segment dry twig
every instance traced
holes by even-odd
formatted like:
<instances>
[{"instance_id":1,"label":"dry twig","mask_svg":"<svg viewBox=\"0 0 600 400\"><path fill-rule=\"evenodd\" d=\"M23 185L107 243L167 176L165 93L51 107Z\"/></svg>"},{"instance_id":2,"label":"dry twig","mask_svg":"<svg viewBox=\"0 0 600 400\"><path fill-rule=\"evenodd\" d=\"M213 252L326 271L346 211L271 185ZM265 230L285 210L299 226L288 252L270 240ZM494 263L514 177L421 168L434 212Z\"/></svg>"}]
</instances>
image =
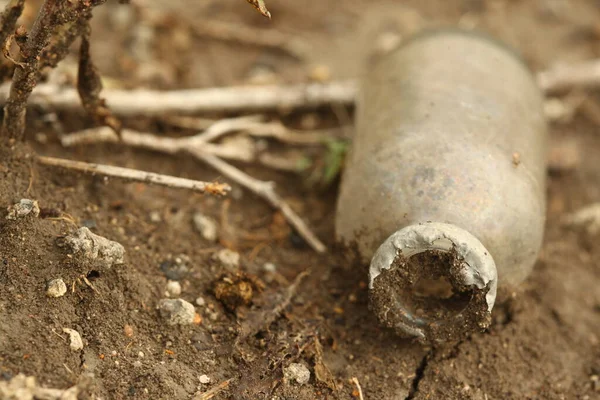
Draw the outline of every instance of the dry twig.
<instances>
[{"instance_id":1,"label":"dry twig","mask_svg":"<svg viewBox=\"0 0 600 400\"><path fill-rule=\"evenodd\" d=\"M298 274L291 285L286 288L284 293L279 294L279 298L274 307L260 310L249 315L241 326L240 333L236 342L241 342L248 338L269 327L289 305L297 292L299 286L302 282L311 272L310 270L305 270Z\"/></svg>"},{"instance_id":2,"label":"dry twig","mask_svg":"<svg viewBox=\"0 0 600 400\"><path fill-rule=\"evenodd\" d=\"M170 154L185 152L204 162L218 171L225 176L239 184L265 200L274 208L281 211L286 219L313 249L320 253L326 250L325 246L302 220L282 198L276 193L274 183L259 180L222 160L218 156L224 153L223 148L207 142L207 139L212 139L219 136L211 134L211 132L223 132L234 126L241 127L240 121L250 122L245 117L235 119L223 120L212 126L219 126L212 131L210 127L205 133L196 136L180 138L161 137L147 133L142 133L124 129L121 133L121 143L128 146L152 150ZM64 136L61 140L65 147L83 143L88 144L108 141L113 143L117 140L115 134L106 128L96 128Z\"/></svg>"},{"instance_id":3,"label":"dry twig","mask_svg":"<svg viewBox=\"0 0 600 400\"><path fill-rule=\"evenodd\" d=\"M306 58L307 52L307 47L303 42L292 36L277 31L252 28L252 27L216 21L207 20L200 24L195 24L191 25L193 32L197 35L225 41L229 41L246 45L270 48L283 51L293 57L299 60Z\"/></svg>"},{"instance_id":4,"label":"dry twig","mask_svg":"<svg viewBox=\"0 0 600 400\"><path fill-rule=\"evenodd\" d=\"M100 93L102 90L102 82L99 74L95 66L92 61L90 51L90 35L91 27L86 19L86 27L81 37L77 87L83 106L86 110L98 123L111 127L115 132L120 133L121 127L120 121L113 116L110 110L105 104L105 100L100 97Z\"/></svg>"},{"instance_id":5,"label":"dry twig","mask_svg":"<svg viewBox=\"0 0 600 400\"><path fill-rule=\"evenodd\" d=\"M57 158L50 157L38 156L37 161L44 165L74 170L95 175L99 175L118 178L128 181L134 181L165 186L172 188L177 188L186 189L201 193L208 193L216 195L225 195L230 189L230 185L213 182L205 182L170 176L132 169L98 164L88 163Z\"/></svg>"},{"instance_id":6,"label":"dry twig","mask_svg":"<svg viewBox=\"0 0 600 400\"><path fill-rule=\"evenodd\" d=\"M205 392L195 394L193 400L209 400L211 399L222 391L226 389L233 380L233 378L232 378L218 384L218 385L212 388Z\"/></svg>"},{"instance_id":7,"label":"dry twig","mask_svg":"<svg viewBox=\"0 0 600 400\"><path fill-rule=\"evenodd\" d=\"M359 400L364 400L364 397L362 389L360 384L358 378L354 377L351 378L352 382L356 385L358 392Z\"/></svg>"},{"instance_id":8,"label":"dry twig","mask_svg":"<svg viewBox=\"0 0 600 400\"><path fill-rule=\"evenodd\" d=\"M149 116L161 116L170 113L174 114L227 113L284 109L297 109L316 108L333 103L352 104L356 93L356 84L352 81L342 81L323 84L319 83L302 84L287 86L270 85L266 86L250 86L164 91L139 89L133 90L107 89L103 91L103 96L115 115L128 116L144 115ZM38 86L29 99L30 104L51 106L55 110L72 110L80 107L79 97L74 89L61 87L54 84L44 84ZM0 88L0 99L7 98L8 88L4 84Z\"/></svg>"},{"instance_id":9,"label":"dry twig","mask_svg":"<svg viewBox=\"0 0 600 400\"><path fill-rule=\"evenodd\" d=\"M261 13L261 14L270 19L271 18L271 14L270 13L266 7L265 2L264 0L247 0L247 2L254 6L255 9Z\"/></svg>"},{"instance_id":10,"label":"dry twig","mask_svg":"<svg viewBox=\"0 0 600 400\"><path fill-rule=\"evenodd\" d=\"M543 91L547 93L551 93L582 88L596 88L600 87L600 59L595 59L576 64L564 65L559 65L538 73L537 78L538 84Z\"/></svg>"},{"instance_id":11,"label":"dry twig","mask_svg":"<svg viewBox=\"0 0 600 400\"><path fill-rule=\"evenodd\" d=\"M41 60L43 52L50 42L52 36L59 27L72 22L81 17L87 17L92 8L105 2L107 0L90 0L73 5L72 3L56 0L45 0L40 9L26 40L21 45L21 51L22 59L19 67L15 70L4 110L4 118L2 128L2 135L12 138L20 139L24 134L25 128L25 118L27 101L37 82L40 68L43 64Z\"/></svg>"},{"instance_id":12,"label":"dry twig","mask_svg":"<svg viewBox=\"0 0 600 400\"><path fill-rule=\"evenodd\" d=\"M298 109L315 108L333 104L352 105L357 91L356 81L338 81L336 82L301 84L286 86L272 85L180 90L169 91L108 89L102 92L107 103L115 114L125 116L145 115L186 114L260 111L282 109ZM582 89L600 87L600 59L580 63L540 72L536 77L540 86L546 93L551 93L577 87ZM31 104L40 105L49 105L56 110L70 110L78 108L80 104L77 92L73 89L60 87L54 84L45 84L38 86L29 99ZM0 88L0 99L7 99L9 88L3 84Z\"/></svg>"}]
</instances>

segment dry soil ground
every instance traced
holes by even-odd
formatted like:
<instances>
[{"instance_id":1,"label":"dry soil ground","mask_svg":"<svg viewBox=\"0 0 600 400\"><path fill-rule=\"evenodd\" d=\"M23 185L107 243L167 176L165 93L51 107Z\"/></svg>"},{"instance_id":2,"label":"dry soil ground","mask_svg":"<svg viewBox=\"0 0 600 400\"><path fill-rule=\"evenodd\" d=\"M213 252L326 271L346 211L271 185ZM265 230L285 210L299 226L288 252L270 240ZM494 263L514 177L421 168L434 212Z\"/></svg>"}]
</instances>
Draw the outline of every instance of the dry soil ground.
<instances>
[{"instance_id":1,"label":"dry soil ground","mask_svg":"<svg viewBox=\"0 0 600 400\"><path fill-rule=\"evenodd\" d=\"M329 255L320 256L311 251L263 201L235 186L231 198L221 199L176 190L97 179L32 165L31 152L137 168L205 180L219 178L215 172L187 156L172 157L108 144L64 150L57 139L62 133L90 127L93 123L79 111L59 113L54 123L51 109L30 109L28 121L28 147L17 146L0 161L0 205L4 208L24 197L37 200L43 209L64 212L78 225L122 244L126 250L126 264L100 270L87 270L69 258L56 239L76 226L64 219L30 218L0 224L0 379L6 381L20 373L35 376L44 387L67 388L93 373L93 382L81 398L112 399L187 399L230 380L215 399L357 399L359 394L351 378L358 378L366 399L600 399L600 253L595 236L561 226L565 214L600 199L600 128L589 113L578 113L568 121L552 124L551 138L555 145L575 141L580 159L573 170L549 173L547 233L540 260L521 291L495 309L492 328L463 341L431 350L381 329L367 309L366 267L350 262L333 242L333 226L336 186L320 189L306 186L302 177L246 164L239 165L255 176L276 181L278 189L330 248ZM383 32L407 32L424 25L454 24L488 31L520 50L535 71L559 62L571 62L600 56L600 3L592 0L404 0L270 0L271 23L238 0L168 1L146 0L135 10L112 1L96 10L93 37L97 62L108 85L167 89L232 85L261 80L285 83L356 77L363 59ZM281 51L197 36L192 30L210 19L291 34L308 47L299 60ZM254 287L250 305L231 311L215 298L215 284L227 270L213 256L224 247L240 252L240 280ZM195 307L203 321L184 327L166 325L155 308L165 293L168 276L181 282L183 299L194 303L200 296L205 302ZM334 107L310 113L287 113L281 116L290 126L348 127L352 110ZM309 269L312 273L301 282L284 313L254 335L239 340L240 327L263 321L299 273ZM219 242L209 243L194 228L192 217L199 211L219 222ZM184 134L163 121L139 117L125 120L126 126L166 134ZM312 374L303 386L283 379L283 370L291 363L303 363ZM62 298L48 298L45 293L46 282L61 276L69 288ZM63 327L76 329L85 341L83 351L71 351ZM585 93L589 105L598 105L595 92ZM79 278L85 275L95 290Z\"/></svg>"}]
</instances>

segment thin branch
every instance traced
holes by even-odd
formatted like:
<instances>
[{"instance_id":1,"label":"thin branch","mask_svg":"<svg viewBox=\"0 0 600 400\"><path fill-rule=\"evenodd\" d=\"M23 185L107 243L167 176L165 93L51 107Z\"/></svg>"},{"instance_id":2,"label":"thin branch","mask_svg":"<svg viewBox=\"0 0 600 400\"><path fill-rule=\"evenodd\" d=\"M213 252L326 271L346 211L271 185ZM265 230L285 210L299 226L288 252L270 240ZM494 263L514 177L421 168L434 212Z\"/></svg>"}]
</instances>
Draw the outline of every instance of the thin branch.
<instances>
[{"instance_id":1,"label":"thin branch","mask_svg":"<svg viewBox=\"0 0 600 400\"><path fill-rule=\"evenodd\" d=\"M105 165L82 162L50 157L38 156L37 161L43 165L68 169L95 175L107 176L130 181L142 182L148 184L154 184L174 188L186 189L201 193L208 193L216 195L224 195L231 189L229 185L214 182L205 182L170 176L132 169Z\"/></svg>"},{"instance_id":2,"label":"thin branch","mask_svg":"<svg viewBox=\"0 0 600 400\"><path fill-rule=\"evenodd\" d=\"M116 115L127 116L143 115L148 116L161 116L167 114L227 113L287 109L303 109L318 108L332 103L353 104L357 85L352 81L338 81L340 82L302 84L287 86L251 86L216 88L164 91L139 89L134 91L115 89L107 89L102 92L108 105ZM31 105L47 104L57 111L78 109L80 106L77 90L61 87L55 84L44 84L38 86L29 99ZM0 99L7 98L8 88L4 84L0 88Z\"/></svg>"},{"instance_id":3,"label":"thin branch","mask_svg":"<svg viewBox=\"0 0 600 400\"><path fill-rule=\"evenodd\" d=\"M274 306L256 311L250 313L242 324L240 330L236 343L242 342L246 339L269 327L283 312L290 304L292 299L296 294L300 285L305 278L310 275L311 270L304 270L297 275L292 284L287 287L283 293L277 293L277 299L268 303L275 303Z\"/></svg>"},{"instance_id":4,"label":"thin branch","mask_svg":"<svg viewBox=\"0 0 600 400\"><path fill-rule=\"evenodd\" d=\"M270 48L282 51L299 60L305 59L307 55L308 49L305 43L293 36L272 30L258 29L251 27L238 24L232 24L224 22L207 20L198 25L197 23L190 25L195 35L207 37L224 41L228 41L247 45Z\"/></svg>"},{"instance_id":5,"label":"thin branch","mask_svg":"<svg viewBox=\"0 0 600 400\"><path fill-rule=\"evenodd\" d=\"M121 139L110 127L98 127L84 130L61 137L61 144L65 147L103 142L108 143L116 143L122 141L128 145L134 147L149 149L165 153L172 154L192 148L220 157L231 160L250 162L256 159L256 152L254 143L241 137L236 140L221 144L214 144L195 139L194 137L175 138L167 137L160 137L150 133L140 132L128 129L121 129Z\"/></svg>"},{"instance_id":6,"label":"thin branch","mask_svg":"<svg viewBox=\"0 0 600 400\"><path fill-rule=\"evenodd\" d=\"M264 199L274 208L279 210L302 238L318 253L322 253L326 251L326 247L316 236L304 222L276 192L274 183L256 179L215 156L201 152L194 152L192 149L192 154L214 168L222 174L235 181L258 196Z\"/></svg>"},{"instance_id":7,"label":"thin branch","mask_svg":"<svg viewBox=\"0 0 600 400\"><path fill-rule=\"evenodd\" d=\"M53 42L46 48L42 52L40 63L40 74L45 67L54 68L70 53L70 47L74 41L84 33L87 28L87 22L91 15L91 9L87 12L83 12L81 16L75 20L67 24L62 31L58 32Z\"/></svg>"},{"instance_id":8,"label":"thin branch","mask_svg":"<svg viewBox=\"0 0 600 400\"><path fill-rule=\"evenodd\" d=\"M285 218L304 240L316 251L321 253L326 251L326 247L283 199L276 193L274 183L259 180L222 160L215 154L217 146L202 140L198 140L198 136L179 138L161 137L147 133L142 133L124 129L121 133L121 143L128 146L147 149L169 154L175 154L181 152L185 152L206 163L225 176L241 185L265 200L274 208L281 211ZM88 144L108 141L112 142L116 141L116 136L105 127L88 130L65 136L61 140L65 147L83 143ZM235 120L239 121L241 118L229 120L230 121ZM228 125L224 121L222 126Z\"/></svg>"},{"instance_id":9,"label":"thin branch","mask_svg":"<svg viewBox=\"0 0 600 400\"><path fill-rule=\"evenodd\" d=\"M195 394L193 400L209 400L211 399L222 391L228 388L229 384L233 381L233 378L232 378L218 384L218 385L212 388L205 392Z\"/></svg>"},{"instance_id":10,"label":"thin branch","mask_svg":"<svg viewBox=\"0 0 600 400\"><path fill-rule=\"evenodd\" d=\"M4 118L2 128L2 135L12 138L20 139L24 134L25 126L25 119L27 100L36 84L41 52L49 43L56 14L59 8L60 0L45 0L33 25L27 41L21 51L23 55L24 65L16 69L14 74L9 97L4 109Z\"/></svg>"},{"instance_id":11,"label":"thin branch","mask_svg":"<svg viewBox=\"0 0 600 400\"><path fill-rule=\"evenodd\" d=\"M92 60L90 50L90 40L91 28L89 24L90 13L85 22L85 28L81 38L78 73L77 88L83 106L89 114L99 123L111 127L118 135L121 130L121 122L113 116L104 99L99 96L103 88L102 82L99 73Z\"/></svg>"},{"instance_id":12,"label":"thin branch","mask_svg":"<svg viewBox=\"0 0 600 400\"><path fill-rule=\"evenodd\" d=\"M352 381L356 386L357 387L359 400L364 400L364 396L363 393L362 388L359 381L357 377L352 377Z\"/></svg>"},{"instance_id":13,"label":"thin branch","mask_svg":"<svg viewBox=\"0 0 600 400\"><path fill-rule=\"evenodd\" d=\"M301 84L286 86L276 85L215 88L166 91L144 90L127 90L111 89L103 92L107 102L115 114L126 116L144 115L185 114L262 111L282 109L305 109L316 108L333 104L353 105L357 90L356 81L335 81L337 82ZM537 73L537 81L543 91L550 93L576 88L600 88L600 59L550 69ZM31 104L48 104L57 110L71 110L79 107L79 101L76 91L50 84L37 87L30 99ZM0 90L0 98L6 98L8 93L7 85L1 85Z\"/></svg>"},{"instance_id":14,"label":"thin branch","mask_svg":"<svg viewBox=\"0 0 600 400\"><path fill-rule=\"evenodd\" d=\"M576 64L564 65L559 65L538 73L537 78L538 84L543 91L547 93L552 93L581 88L596 88L600 87L600 59L593 59Z\"/></svg>"},{"instance_id":15,"label":"thin branch","mask_svg":"<svg viewBox=\"0 0 600 400\"><path fill-rule=\"evenodd\" d=\"M20 47L22 58L20 66L15 69L4 109L4 118L2 126L2 136L19 139L23 137L25 129L25 120L27 101L38 81L39 69L43 66L42 57L43 52L50 42L52 36L58 27L71 23L77 19L83 17L88 18L92 8L105 2L107 0L88 0L74 5L69 1L45 0L40 9L27 38ZM68 44L71 39L67 38L63 43ZM57 55L57 59L65 56L61 53Z\"/></svg>"}]
</instances>

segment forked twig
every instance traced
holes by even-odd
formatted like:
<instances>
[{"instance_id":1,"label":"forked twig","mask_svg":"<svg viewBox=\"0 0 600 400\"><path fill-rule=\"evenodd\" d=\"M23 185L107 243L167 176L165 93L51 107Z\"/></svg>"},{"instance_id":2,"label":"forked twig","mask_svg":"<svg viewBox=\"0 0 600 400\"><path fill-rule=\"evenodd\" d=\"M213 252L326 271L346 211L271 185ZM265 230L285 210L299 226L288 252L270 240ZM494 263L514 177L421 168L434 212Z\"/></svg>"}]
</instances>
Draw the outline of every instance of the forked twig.
<instances>
[{"instance_id":1,"label":"forked twig","mask_svg":"<svg viewBox=\"0 0 600 400\"><path fill-rule=\"evenodd\" d=\"M265 200L274 208L281 211L285 218L304 240L316 251L321 253L326 251L326 247L317 237L304 222L276 192L274 183L258 180L224 161L215 154L216 145L207 143L206 139L211 139L219 136L211 134L210 126L205 133L190 137L178 138L162 137L146 133L137 132L125 129L121 133L121 143L128 146L147 149L169 154L184 152L209 165L225 176L239 184ZM106 127L83 131L65 136L61 140L62 144L66 147L76 144L89 144L109 141L116 142L116 135ZM212 126L219 124L222 127L211 132L224 132L226 127L241 127L236 123L248 117L219 121Z\"/></svg>"},{"instance_id":2,"label":"forked twig","mask_svg":"<svg viewBox=\"0 0 600 400\"><path fill-rule=\"evenodd\" d=\"M229 185L214 182L205 182L170 176L132 169L70 160L51 157L38 156L37 160L40 164L74 170L95 175L99 175L117 178L129 181L134 181L164 186L172 188L177 188L186 189L201 193L208 193L216 195L224 195L231 189Z\"/></svg>"}]
</instances>

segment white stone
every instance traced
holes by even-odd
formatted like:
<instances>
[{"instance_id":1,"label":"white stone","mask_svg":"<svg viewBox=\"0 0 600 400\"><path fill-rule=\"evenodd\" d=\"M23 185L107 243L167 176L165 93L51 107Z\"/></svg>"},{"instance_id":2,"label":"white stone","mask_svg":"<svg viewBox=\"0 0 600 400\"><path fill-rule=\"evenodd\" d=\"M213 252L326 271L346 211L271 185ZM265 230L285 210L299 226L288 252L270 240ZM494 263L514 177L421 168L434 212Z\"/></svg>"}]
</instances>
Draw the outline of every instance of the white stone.
<instances>
[{"instance_id":1,"label":"white stone","mask_svg":"<svg viewBox=\"0 0 600 400\"><path fill-rule=\"evenodd\" d=\"M218 227L217 222L213 219L200 213L196 213L193 217L193 222L195 227L204 239L211 242L215 242L218 237Z\"/></svg>"},{"instance_id":2,"label":"white stone","mask_svg":"<svg viewBox=\"0 0 600 400\"><path fill-rule=\"evenodd\" d=\"M31 214L35 217L39 217L40 209L37 201L28 199L21 199L19 202L7 208L8 213L5 219L13 220L24 217Z\"/></svg>"},{"instance_id":3,"label":"white stone","mask_svg":"<svg viewBox=\"0 0 600 400\"><path fill-rule=\"evenodd\" d=\"M79 255L88 260L96 262L99 266L108 267L118 264L123 264L125 251L124 247L119 243L100 236L93 233L86 227L81 227L76 231L65 237L65 242L74 255Z\"/></svg>"},{"instance_id":4,"label":"white stone","mask_svg":"<svg viewBox=\"0 0 600 400\"><path fill-rule=\"evenodd\" d=\"M48 282L46 292L47 296L56 298L58 297L62 297L67 292L67 288L65 283L64 282L61 278L57 278L52 280Z\"/></svg>"},{"instance_id":5,"label":"white stone","mask_svg":"<svg viewBox=\"0 0 600 400\"><path fill-rule=\"evenodd\" d=\"M229 249L223 249L216 253L215 257L220 263L223 267L230 269L234 269L239 267L240 261L240 257L239 253Z\"/></svg>"},{"instance_id":6,"label":"white stone","mask_svg":"<svg viewBox=\"0 0 600 400\"><path fill-rule=\"evenodd\" d=\"M201 375L199 378L200 383L205 384L206 384L210 383L211 379L206 375Z\"/></svg>"},{"instance_id":7,"label":"white stone","mask_svg":"<svg viewBox=\"0 0 600 400\"><path fill-rule=\"evenodd\" d=\"M266 272L272 273L276 272L277 266L273 263L268 262L263 265L263 270Z\"/></svg>"},{"instance_id":8,"label":"white stone","mask_svg":"<svg viewBox=\"0 0 600 400\"><path fill-rule=\"evenodd\" d=\"M150 219L150 221L154 223L158 223L162 221L162 218L160 212L155 210L156 211L151 211L149 215Z\"/></svg>"},{"instance_id":9,"label":"white stone","mask_svg":"<svg viewBox=\"0 0 600 400\"><path fill-rule=\"evenodd\" d=\"M182 291L181 284L177 281L168 281L167 285L166 292L169 297L176 297L180 295Z\"/></svg>"},{"instance_id":10,"label":"white stone","mask_svg":"<svg viewBox=\"0 0 600 400\"><path fill-rule=\"evenodd\" d=\"M163 299L159 301L158 307L160 315L164 318L169 325L185 325L194 323L195 311L194 305L182 299Z\"/></svg>"},{"instance_id":11,"label":"white stone","mask_svg":"<svg viewBox=\"0 0 600 400\"><path fill-rule=\"evenodd\" d=\"M284 378L289 381L295 381L299 384L306 384L310 379L310 372L306 366L302 364L298 363L292 363L284 369Z\"/></svg>"},{"instance_id":12,"label":"white stone","mask_svg":"<svg viewBox=\"0 0 600 400\"><path fill-rule=\"evenodd\" d=\"M198 306L202 306L201 307L205 305L206 303L205 299L202 297L197 297L199 298L196 298L195 302Z\"/></svg>"},{"instance_id":13,"label":"white stone","mask_svg":"<svg viewBox=\"0 0 600 400\"><path fill-rule=\"evenodd\" d=\"M70 340L70 346L71 350L76 351L83 349L84 345L81 337L79 333L75 330L68 328L63 328L63 332L69 334Z\"/></svg>"}]
</instances>

